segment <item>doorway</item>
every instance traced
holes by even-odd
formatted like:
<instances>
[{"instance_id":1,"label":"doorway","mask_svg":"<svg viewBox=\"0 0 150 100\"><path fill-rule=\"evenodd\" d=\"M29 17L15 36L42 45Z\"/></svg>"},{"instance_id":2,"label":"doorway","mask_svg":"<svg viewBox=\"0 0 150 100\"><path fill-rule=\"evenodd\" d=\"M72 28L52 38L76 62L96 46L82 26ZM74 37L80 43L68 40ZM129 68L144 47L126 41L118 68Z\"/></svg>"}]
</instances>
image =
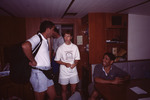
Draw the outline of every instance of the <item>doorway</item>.
<instances>
[{"instance_id":1,"label":"doorway","mask_svg":"<svg viewBox=\"0 0 150 100\"><path fill-rule=\"evenodd\" d=\"M71 32L73 37L71 41L72 41L73 44L74 40L74 28L73 30L74 26L73 24L57 24L55 25L58 30L59 30L59 34L62 36L64 35L62 34L69 31L70 32Z\"/></svg>"}]
</instances>

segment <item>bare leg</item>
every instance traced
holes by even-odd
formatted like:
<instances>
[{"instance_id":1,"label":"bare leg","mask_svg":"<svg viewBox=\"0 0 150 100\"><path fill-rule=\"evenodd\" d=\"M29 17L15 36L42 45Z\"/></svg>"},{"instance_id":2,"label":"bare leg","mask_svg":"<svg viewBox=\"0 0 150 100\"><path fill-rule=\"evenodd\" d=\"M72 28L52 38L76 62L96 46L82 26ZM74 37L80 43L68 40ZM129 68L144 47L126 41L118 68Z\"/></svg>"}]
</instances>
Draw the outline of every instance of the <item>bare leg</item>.
<instances>
[{"instance_id":1,"label":"bare leg","mask_svg":"<svg viewBox=\"0 0 150 100\"><path fill-rule=\"evenodd\" d=\"M45 94L45 92L34 92L35 96L35 100L44 100Z\"/></svg>"},{"instance_id":2,"label":"bare leg","mask_svg":"<svg viewBox=\"0 0 150 100\"><path fill-rule=\"evenodd\" d=\"M75 92L76 88L76 84L71 84L71 95Z\"/></svg>"},{"instance_id":3,"label":"bare leg","mask_svg":"<svg viewBox=\"0 0 150 100\"><path fill-rule=\"evenodd\" d=\"M49 87L48 86L47 92L49 99L50 100L54 100L56 96L56 93L54 85L53 85Z\"/></svg>"},{"instance_id":4,"label":"bare leg","mask_svg":"<svg viewBox=\"0 0 150 100\"><path fill-rule=\"evenodd\" d=\"M95 90L94 90L90 98L90 100L96 100L96 99L98 96L99 95L97 91Z\"/></svg>"},{"instance_id":5,"label":"bare leg","mask_svg":"<svg viewBox=\"0 0 150 100\"><path fill-rule=\"evenodd\" d=\"M67 100L67 85L62 85L62 100Z\"/></svg>"}]
</instances>

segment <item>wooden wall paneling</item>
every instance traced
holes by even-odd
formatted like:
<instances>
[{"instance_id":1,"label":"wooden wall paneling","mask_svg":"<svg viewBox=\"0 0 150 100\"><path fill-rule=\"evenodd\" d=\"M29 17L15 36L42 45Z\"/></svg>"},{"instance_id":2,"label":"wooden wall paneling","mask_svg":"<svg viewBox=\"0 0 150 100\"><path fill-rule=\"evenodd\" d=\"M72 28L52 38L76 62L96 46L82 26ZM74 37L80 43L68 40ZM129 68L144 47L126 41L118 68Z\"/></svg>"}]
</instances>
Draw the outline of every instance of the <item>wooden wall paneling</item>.
<instances>
[{"instance_id":1,"label":"wooden wall paneling","mask_svg":"<svg viewBox=\"0 0 150 100\"><path fill-rule=\"evenodd\" d=\"M4 45L4 44L11 43L9 41L10 33L13 32L14 28L14 25L12 25L13 21L12 18L7 17L9 18L7 18L1 17L0 20L1 23L0 24L1 29L0 32L0 43Z\"/></svg>"},{"instance_id":2,"label":"wooden wall paneling","mask_svg":"<svg viewBox=\"0 0 150 100\"><path fill-rule=\"evenodd\" d=\"M14 24L12 25L16 26L14 28L14 32L11 32L10 37L12 37L12 41L10 42L14 42L18 43L24 41L25 41L26 37L26 33L25 22L25 18L16 18L16 20L14 20Z\"/></svg>"},{"instance_id":3,"label":"wooden wall paneling","mask_svg":"<svg viewBox=\"0 0 150 100\"><path fill-rule=\"evenodd\" d=\"M41 18L26 18L26 39L30 38L32 36L38 32L39 30L40 25L41 21Z\"/></svg>"},{"instance_id":4,"label":"wooden wall paneling","mask_svg":"<svg viewBox=\"0 0 150 100\"><path fill-rule=\"evenodd\" d=\"M89 62L90 64L94 64L101 63L103 56L103 55L105 52L106 45L105 32L105 14L101 13L90 13L89 16Z\"/></svg>"},{"instance_id":5,"label":"wooden wall paneling","mask_svg":"<svg viewBox=\"0 0 150 100\"><path fill-rule=\"evenodd\" d=\"M8 48L12 45L20 42L25 40L26 33L25 24L25 20L24 18L20 18L12 17L1 16L0 19L0 28L1 26L0 33L0 50L1 48L0 53L0 63L2 67L3 68L0 68L1 69L3 69L5 65L7 62L7 57L6 57L7 52L6 52Z\"/></svg>"},{"instance_id":6,"label":"wooden wall paneling","mask_svg":"<svg viewBox=\"0 0 150 100\"><path fill-rule=\"evenodd\" d=\"M74 33L73 31L74 35L74 41L75 45L77 43L76 39L77 41L76 36L81 33L80 31L81 23L81 19L76 19L66 18L60 19L62 18L41 18L41 21L48 20L49 20L55 23L56 24L72 24L74 27Z\"/></svg>"},{"instance_id":7,"label":"wooden wall paneling","mask_svg":"<svg viewBox=\"0 0 150 100\"><path fill-rule=\"evenodd\" d=\"M0 44L6 45L13 44L14 44L21 41L25 40L25 32L26 34L25 25L25 19L23 18L5 17L0 17L0 23L1 21L0 26L1 27L0 34Z\"/></svg>"},{"instance_id":8,"label":"wooden wall paneling","mask_svg":"<svg viewBox=\"0 0 150 100\"><path fill-rule=\"evenodd\" d=\"M89 44L89 40L88 36L89 38L88 33L88 21L86 17L86 19L84 18L81 19L81 26L82 24L81 28L80 32L81 30L81 34L79 34L83 36L83 45L78 46L80 47L81 56L81 60L80 63L82 67L82 77L83 79L88 78L89 80L88 75L86 77L85 74L86 74L85 71L89 71L89 51L86 50L86 46ZM82 21L85 20L84 22Z\"/></svg>"}]
</instances>

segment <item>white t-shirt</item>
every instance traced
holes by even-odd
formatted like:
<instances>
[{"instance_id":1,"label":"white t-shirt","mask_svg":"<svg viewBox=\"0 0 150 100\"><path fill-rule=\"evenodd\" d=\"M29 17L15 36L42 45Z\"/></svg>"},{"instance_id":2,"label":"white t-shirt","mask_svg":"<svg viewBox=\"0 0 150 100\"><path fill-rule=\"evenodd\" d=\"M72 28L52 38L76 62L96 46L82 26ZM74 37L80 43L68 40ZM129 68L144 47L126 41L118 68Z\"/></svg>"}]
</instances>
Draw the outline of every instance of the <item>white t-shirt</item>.
<instances>
[{"instance_id":1,"label":"white t-shirt","mask_svg":"<svg viewBox=\"0 0 150 100\"><path fill-rule=\"evenodd\" d=\"M64 42L64 40L62 36L58 37L60 38L54 38L53 41L53 49L56 54L56 52L59 46L63 44Z\"/></svg>"},{"instance_id":2,"label":"white t-shirt","mask_svg":"<svg viewBox=\"0 0 150 100\"><path fill-rule=\"evenodd\" d=\"M68 63L73 64L75 60L80 60L80 56L78 48L75 44L71 43L72 44L68 45L65 43L63 43L57 50L55 58L55 61L60 61L60 59L63 63L64 62ZM62 65L60 65L60 71L59 78L68 78L74 76L78 74L77 71L76 65L72 70L70 67L68 69L66 66Z\"/></svg>"},{"instance_id":3,"label":"white t-shirt","mask_svg":"<svg viewBox=\"0 0 150 100\"><path fill-rule=\"evenodd\" d=\"M37 66L35 67L39 68L46 67L50 67L50 62L51 64L50 59L48 46L48 42L47 39L45 39L43 35L41 33L37 33L41 35L42 39L42 43L40 47L38 52L37 53L35 57L36 63L37 61ZM34 49L36 45L40 42L40 39L38 35L34 35L34 37L33 35L30 39L26 40L30 42L32 46L32 51Z\"/></svg>"}]
</instances>

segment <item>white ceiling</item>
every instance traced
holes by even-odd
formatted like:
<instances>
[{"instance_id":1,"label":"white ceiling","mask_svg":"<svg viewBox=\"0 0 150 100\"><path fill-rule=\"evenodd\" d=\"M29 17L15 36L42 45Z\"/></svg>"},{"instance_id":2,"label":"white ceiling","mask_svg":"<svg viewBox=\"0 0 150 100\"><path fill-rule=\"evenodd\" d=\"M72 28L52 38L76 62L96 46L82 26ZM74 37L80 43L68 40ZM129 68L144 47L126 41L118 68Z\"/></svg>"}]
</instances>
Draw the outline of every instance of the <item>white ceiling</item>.
<instances>
[{"instance_id":1,"label":"white ceiling","mask_svg":"<svg viewBox=\"0 0 150 100\"><path fill-rule=\"evenodd\" d=\"M91 12L108 12L115 13L117 12L122 13L135 14L139 14L146 15L150 16L150 0L0 0L0 16L6 16L25 17L41 17L60 18L80 18ZM69 9L68 9L67 13L78 13L74 16L63 16L70 3L73 2Z\"/></svg>"}]
</instances>

